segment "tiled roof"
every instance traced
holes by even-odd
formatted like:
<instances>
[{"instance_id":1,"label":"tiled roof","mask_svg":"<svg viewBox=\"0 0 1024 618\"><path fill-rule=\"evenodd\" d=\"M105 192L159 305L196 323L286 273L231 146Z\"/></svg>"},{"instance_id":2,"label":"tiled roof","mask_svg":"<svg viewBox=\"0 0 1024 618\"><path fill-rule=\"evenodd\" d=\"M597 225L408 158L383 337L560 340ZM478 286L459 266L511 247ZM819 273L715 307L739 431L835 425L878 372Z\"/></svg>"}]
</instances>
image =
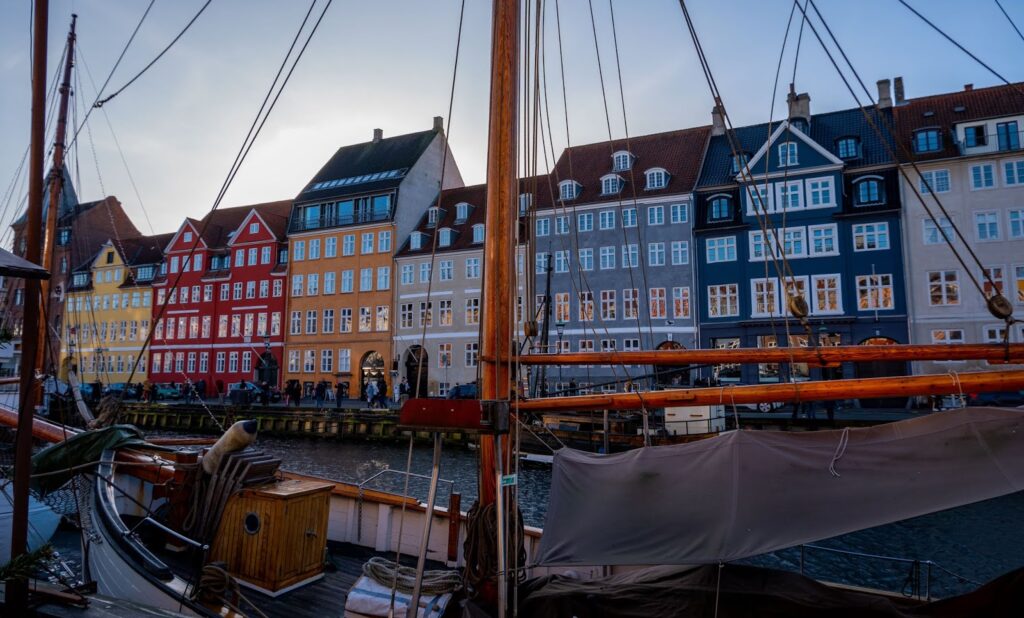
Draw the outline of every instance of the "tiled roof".
<instances>
[{"instance_id":1,"label":"tiled roof","mask_svg":"<svg viewBox=\"0 0 1024 618\"><path fill-rule=\"evenodd\" d=\"M434 232L443 228L451 228L454 232L451 245L447 247L437 246L436 253L459 251L471 248L482 248L482 243L472 243L472 229L474 225L486 223L486 184L443 190L440 196L440 206L444 212L436 226L427 225L428 217L426 211L412 233L425 233L429 240L423 243L420 250L410 250L409 238L403 239L401 249L397 252L396 257L423 255L430 255L432 251L432 240ZM469 214L465 221L456 223L457 211L456 205L464 201L471 206Z\"/></svg>"},{"instance_id":2,"label":"tiled roof","mask_svg":"<svg viewBox=\"0 0 1024 618\"><path fill-rule=\"evenodd\" d=\"M628 141L621 139L571 147L564 151L556 163L552 180L556 183L571 179L581 184L582 188L576 199L566 203L588 203L632 199L635 192L637 198L692 192L699 175L706 143L710 134L710 125L648 135L632 137ZM653 168L663 168L670 174L666 188L646 191L644 172ZM611 173L618 173L625 182L620 193L615 195L601 195L601 177ZM632 171L613 172L612 153L627 150L634 156ZM537 205L542 208L545 190L540 190Z\"/></svg>"},{"instance_id":3,"label":"tiled roof","mask_svg":"<svg viewBox=\"0 0 1024 618\"><path fill-rule=\"evenodd\" d=\"M121 240L119 247L115 244L119 251L123 246L123 253L122 258L127 265L135 266L161 263L163 256L163 250L173 237L175 233L167 233L157 235L132 238Z\"/></svg>"},{"instance_id":4,"label":"tiled roof","mask_svg":"<svg viewBox=\"0 0 1024 618\"><path fill-rule=\"evenodd\" d=\"M861 158L846 160L846 170L892 162L882 140L865 117L860 107L833 112L812 115L808 137L833 154L837 154L836 139L852 136L859 138L861 146ZM735 175L732 171L732 150L727 136L720 135L711 137L697 188L723 185L735 182ZM751 156L759 150L770 135L768 123L735 128L734 133L739 148ZM868 108L868 112L875 124L893 145L892 137L885 128L887 123L891 126L892 122L891 110ZM771 132L779 126L779 122L772 122Z\"/></svg>"},{"instance_id":5,"label":"tiled roof","mask_svg":"<svg viewBox=\"0 0 1024 618\"><path fill-rule=\"evenodd\" d=\"M417 161L438 133L434 128L430 130L384 138L378 141L373 141L341 147L317 173L294 200L298 202L327 199L350 195L367 193L399 186L406 173ZM312 190L318 183L329 183L340 180L337 186ZM377 173L385 176L368 179Z\"/></svg>"},{"instance_id":6,"label":"tiled roof","mask_svg":"<svg viewBox=\"0 0 1024 618\"><path fill-rule=\"evenodd\" d=\"M209 213L201 220L190 219L201 234L208 247L214 250L225 247L230 240L228 236L238 228L252 209L257 210L279 240L285 240L288 219L292 204L290 200L218 209Z\"/></svg>"},{"instance_id":7,"label":"tiled roof","mask_svg":"<svg viewBox=\"0 0 1024 618\"><path fill-rule=\"evenodd\" d=\"M1024 81L1014 84L960 91L911 99L896 108L897 131L901 145L907 149L915 161L933 160L959 156L959 150L953 136L953 126L958 123L1020 114L1024 113ZM914 132L918 129L936 127L941 128L943 148L939 151L928 153L913 153L912 142ZM906 154L900 151L901 160L905 162L909 160Z\"/></svg>"}]
</instances>

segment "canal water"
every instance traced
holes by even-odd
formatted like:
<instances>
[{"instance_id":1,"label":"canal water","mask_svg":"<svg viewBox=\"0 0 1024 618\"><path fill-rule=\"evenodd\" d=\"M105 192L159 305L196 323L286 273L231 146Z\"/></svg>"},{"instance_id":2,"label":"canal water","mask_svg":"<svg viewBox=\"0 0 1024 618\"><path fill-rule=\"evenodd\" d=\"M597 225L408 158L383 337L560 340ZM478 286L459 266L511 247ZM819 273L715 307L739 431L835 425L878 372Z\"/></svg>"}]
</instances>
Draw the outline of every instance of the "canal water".
<instances>
[{"instance_id":1,"label":"canal water","mask_svg":"<svg viewBox=\"0 0 1024 618\"><path fill-rule=\"evenodd\" d=\"M803 561L804 573L816 578L907 593L930 585L932 596L945 597L966 592L1005 573L1024 566L1024 536L1020 532L1024 519L1024 492L854 533L815 543L813 547L788 549L748 560L751 564L798 571ZM258 447L281 458L287 469L352 483L366 483L365 487L402 492L404 475L386 471L405 471L408 449L403 445L260 437ZM543 528L550 490L550 465L521 464L518 477L521 507L526 523ZM468 509L476 497L477 459L475 451L459 447L446 447L442 459L440 477L453 482L454 490L462 494L462 509ZM417 445L413 450L411 473L427 476L430 472L431 448ZM427 496L427 480L417 478L410 481L410 493L422 500ZM441 483L437 505L446 505L451 484ZM858 555L829 551L823 548L852 552ZM926 561L933 561L930 578ZM917 564L888 558L922 561Z\"/></svg>"}]
</instances>

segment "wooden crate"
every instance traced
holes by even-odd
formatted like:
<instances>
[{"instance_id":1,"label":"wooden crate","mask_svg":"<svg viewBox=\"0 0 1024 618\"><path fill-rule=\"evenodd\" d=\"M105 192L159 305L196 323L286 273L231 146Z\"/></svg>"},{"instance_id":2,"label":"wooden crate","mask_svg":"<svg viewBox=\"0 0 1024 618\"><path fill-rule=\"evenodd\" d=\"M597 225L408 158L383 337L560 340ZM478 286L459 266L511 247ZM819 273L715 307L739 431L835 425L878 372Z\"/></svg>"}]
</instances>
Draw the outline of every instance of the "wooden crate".
<instances>
[{"instance_id":1,"label":"wooden crate","mask_svg":"<svg viewBox=\"0 0 1024 618\"><path fill-rule=\"evenodd\" d=\"M309 480L284 480L243 490L228 499L208 560L225 562L230 573L244 583L272 595L280 594L297 586L321 577L325 552L331 483Z\"/></svg>"}]
</instances>

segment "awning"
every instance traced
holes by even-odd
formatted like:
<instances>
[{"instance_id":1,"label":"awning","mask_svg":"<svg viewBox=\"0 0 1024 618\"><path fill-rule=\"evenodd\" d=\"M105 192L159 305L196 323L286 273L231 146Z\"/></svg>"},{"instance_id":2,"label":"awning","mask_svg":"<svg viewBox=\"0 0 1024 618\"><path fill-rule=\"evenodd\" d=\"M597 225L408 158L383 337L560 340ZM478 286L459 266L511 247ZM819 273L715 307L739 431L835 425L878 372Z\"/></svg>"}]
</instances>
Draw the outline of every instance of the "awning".
<instances>
[{"instance_id":1,"label":"awning","mask_svg":"<svg viewBox=\"0 0 1024 618\"><path fill-rule=\"evenodd\" d=\"M50 279L50 273L41 267L34 264L5 250L0 249L0 276L7 276L26 279Z\"/></svg>"}]
</instances>

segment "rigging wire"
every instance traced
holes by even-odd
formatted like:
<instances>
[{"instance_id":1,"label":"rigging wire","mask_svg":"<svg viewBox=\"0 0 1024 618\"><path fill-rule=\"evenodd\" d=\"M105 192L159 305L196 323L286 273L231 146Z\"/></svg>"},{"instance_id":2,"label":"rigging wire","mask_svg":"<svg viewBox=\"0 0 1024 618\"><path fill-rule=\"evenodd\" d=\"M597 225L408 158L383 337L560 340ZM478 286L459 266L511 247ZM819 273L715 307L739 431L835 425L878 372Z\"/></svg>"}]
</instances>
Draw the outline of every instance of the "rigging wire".
<instances>
[{"instance_id":1,"label":"rigging wire","mask_svg":"<svg viewBox=\"0 0 1024 618\"><path fill-rule=\"evenodd\" d=\"M126 83L112 94L94 103L94 107L101 107L108 102L117 96L130 86L137 80L161 58L189 29L206 9L213 0L207 0L198 11L185 26L163 50L151 61Z\"/></svg>"},{"instance_id":2,"label":"rigging wire","mask_svg":"<svg viewBox=\"0 0 1024 618\"><path fill-rule=\"evenodd\" d=\"M1002 5L1000 0L995 0L996 4L1011 26L1015 31L1020 38L1024 41L1024 35Z\"/></svg>"}]
</instances>

